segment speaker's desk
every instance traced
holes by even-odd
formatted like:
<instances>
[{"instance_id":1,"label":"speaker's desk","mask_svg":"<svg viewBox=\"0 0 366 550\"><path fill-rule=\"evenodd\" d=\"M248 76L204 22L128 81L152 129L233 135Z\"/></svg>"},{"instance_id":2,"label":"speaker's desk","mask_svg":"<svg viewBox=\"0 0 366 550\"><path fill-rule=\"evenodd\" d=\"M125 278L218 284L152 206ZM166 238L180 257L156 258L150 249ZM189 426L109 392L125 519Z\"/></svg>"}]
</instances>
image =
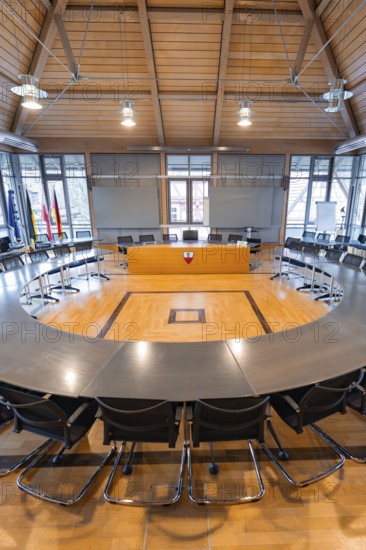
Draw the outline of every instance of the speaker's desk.
<instances>
[{"instance_id":1,"label":"speaker's desk","mask_svg":"<svg viewBox=\"0 0 366 550\"><path fill-rule=\"evenodd\" d=\"M129 246L127 249L129 274L228 274L249 273L250 248L231 244L224 244L201 242L175 242L163 244L147 244L139 246Z\"/></svg>"}]
</instances>

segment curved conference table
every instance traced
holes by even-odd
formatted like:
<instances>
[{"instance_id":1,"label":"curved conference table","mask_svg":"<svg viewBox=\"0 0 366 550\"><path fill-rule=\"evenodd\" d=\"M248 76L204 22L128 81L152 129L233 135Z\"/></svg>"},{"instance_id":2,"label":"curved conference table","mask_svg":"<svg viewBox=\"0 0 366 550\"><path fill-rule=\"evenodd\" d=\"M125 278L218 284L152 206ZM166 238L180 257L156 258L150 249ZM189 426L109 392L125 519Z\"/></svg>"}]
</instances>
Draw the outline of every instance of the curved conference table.
<instances>
[{"instance_id":1,"label":"curved conference table","mask_svg":"<svg viewBox=\"0 0 366 550\"><path fill-rule=\"evenodd\" d=\"M363 367L366 363L366 273L360 269L331 262L317 262L312 258L303 256L301 261L310 266L315 265L334 278L343 288L343 298L339 305L314 322L290 328L285 332L274 332L251 340L187 343L115 342L64 332L56 327L45 325L31 317L20 304L20 295L24 286L57 266L61 267L77 259L87 257L85 253L73 253L65 259L29 265L0 274L0 311L1 333L0 358L0 380L27 388L60 395L93 397L98 396L166 399L173 401L187 401L203 398L235 397L265 394L313 383ZM89 255L95 255L95 249Z\"/></svg>"}]
</instances>

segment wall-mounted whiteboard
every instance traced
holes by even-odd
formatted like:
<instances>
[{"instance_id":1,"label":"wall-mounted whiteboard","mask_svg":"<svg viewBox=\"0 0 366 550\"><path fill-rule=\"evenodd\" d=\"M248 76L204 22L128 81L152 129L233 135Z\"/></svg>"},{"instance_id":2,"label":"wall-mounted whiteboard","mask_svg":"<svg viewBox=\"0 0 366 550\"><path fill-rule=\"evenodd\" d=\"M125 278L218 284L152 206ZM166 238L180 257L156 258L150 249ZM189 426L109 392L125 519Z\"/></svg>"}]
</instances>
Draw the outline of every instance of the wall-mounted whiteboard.
<instances>
[{"instance_id":1,"label":"wall-mounted whiteboard","mask_svg":"<svg viewBox=\"0 0 366 550\"><path fill-rule=\"evenodd\" d=\"M336 225L336 212L337 202L330 201L324 202L317 201L316 204L317 211L316 222L316 227L317 231L326 231L331 232L335 231Z\"/></svg>"},{"instance_id":2,"label":"wall-mounted whiteboard","mask_svg":"<svg viewBox=\"0 0 366 550\"><path fill-rule=\"evenodd\" d=\"M160 222L159 209L158 191L156 187L128 187L102 186L93 188L93 202L96 224L98 229L107 228L152 228L159 227Z\"/></svg>"},{"instance_id":3,"label":"wall-mounted whiteboard","mask_svg":"<svg viewBox=\"0 0 366 550\"><path fill-rule=\"evenodd\" d=\"M274 187L218 187L211 189L210 198L210 225L214 227L239 227L243 226L256 227L270 227L272 224L272 209L274 201Z\"/></svg>"}]
</instances>

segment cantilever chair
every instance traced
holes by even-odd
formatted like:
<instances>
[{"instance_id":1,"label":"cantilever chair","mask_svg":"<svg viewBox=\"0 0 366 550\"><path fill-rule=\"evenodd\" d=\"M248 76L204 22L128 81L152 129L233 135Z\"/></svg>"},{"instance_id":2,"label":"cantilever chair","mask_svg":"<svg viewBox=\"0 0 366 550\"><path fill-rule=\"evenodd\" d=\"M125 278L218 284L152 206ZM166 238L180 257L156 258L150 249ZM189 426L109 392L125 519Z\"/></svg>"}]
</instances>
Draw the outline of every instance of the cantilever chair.
<instances>
[{"instance_id":1,"label":"cantilever chair","mask_svg":"<svg viewBox=\"0 0 366 550\"><path fill-rule=\"evenodd\" d=\"M316 424L317 421L324 419L336 413L346 414L346 395L359 383L363 375L362 369L357 371L326 380L318 384L307 386L281 393L277 393L270 396L271 405L283 421L298 434L303 433L305 427L309 426L330 448L339 459L335 464L322 472L297 482L288 472L277 458L267 446L263 445L265 451L275 463L288 482L299 487L306 486L322 479L331 474L344 465L345 459L344 454L340 449L340 445ZM283 448L270 418L267 421L268 427L279 449L279 460L284 461L289 460L289 455Z\"/></svg>"},{"instance_id":2,"label":"cantilever chair","mask_svg":"<svg viewBox=\"0 0 366 550\"><path fill-rule=\"evenodd\" d=\"M183 232L182 237L183 241L198 241L198 230L183 230Z\"/></svg>"},{"instance_id":3,"label":"cantilever chair","mask_svg":"<svg viewBox=\"0 0 366 550\"><path fill-rule=\"evenodd\" d=\"M15 269L24 265L24 263L20 255L15 255L13 256L9 256L1 259L0 262L2 265L5 271L9 271Z\"/></svg>"},{"instance_id":4,"label":"cantilever chair","mask_svg":"<svg viewBox=\"0 0 366 550\"><path fill-rule=\"evenodd\" d=\"M314 239L316 234L316 232L314 231L304 230L302 236L303 239Z\"/></svg>"},{"instance_id":5,"label":"cantilever chair","mask_svg":"<svg viewBox=\"0 0 366 550\"><path fill-rule=\"evenodd\" d=\"M91 238L91 234L90 230L78 230L80 231L76 231L76 238L87 238L85 239Z\"/></svg>"},{"instance_id":6,"label":"cantilever chair","mask_svg":"<svg viewBox=\"0 0 366 550\"><path fill-rule=\"evenodd\" d=\"M68 236L66 232L61 232L60 234L58 233L52 233L53 239L56 240L60 239L61 240L67 240L68 238Z\"/></svg>"},{"instance_id":7,"label":"cantilever chair","mask_svg":"<svg viewBox=\"0 0 366 550\"><path fill-rule=\"evenodd\" d=\"M67 505L73 504L79 501L91 487L95 478L114 453L116 448L113 448L77 495L71 495L67 498L51 495L43 492L38 488L26 484L24 480L41 462L52 448L58 443L63 443L60 449L53 457L53 463L58 464L62 459L62 455L66 449L70 449L85 436L94 423L98 405L94 400L56 396L45 398L39 395L16 389L9 388L2 385L0 389L0 403L12 409L14 416L14 431L18 433L25 430L47 438L45 442L33 452L32 456L40 452L31 463L19 476L17 482L18 487L24 491L46 501ZM16 465L18 469L31 456L29 455Z\"/></svg>"},{"instance_id":8,"label":"cantilever chair","mask_svg":"<svg viewBox=\"0 0 366 550\"><path fill-rule=\"evenodd\" d=\"M261 499L265 495L265 490L255 453L251 441L253 439L264 444L264 429L269 397L241 397L238 398L199 400L193 404L193 413L191 423L191 436L193 447L199 447L201 442L209 442L211 449L211 464L209 468L210 474L217 475L219 468L215 461L212 444L213 442L234 441L248 441L249 452L253 462L260 492L254 495L246 495L231 499L213 499L206 495L199 497L194 494L191 450L189 446L187 450L188 460L188 489L190 501L200 504L232 504L249 502Z\"/></svg>"},{"instance_id":9,"label":"cantilever chair","mask_svg":"<svg viewBox=\"0 0 366 550\"><path fill-rule=\"evenodd\" d=\"M222 234L218 234L218 233L215 234L209 233L207 239L208 242L222 242L223 236Z\"/></svg>"},{"instance_id":10,"label":"cantilever chair","mask_svg":"<svg viewBox=\"0 0 366 550\"><path fill-rule=\"evenodd\" d=\"M328 243L330 240L330 234L323 232L319 232L316 238L316 240L320 243Z\"/></svg>"},{"instance_id":11,"label":"cantilever chair","mask_svg":"<svg viewBox=\"0 0 366 550\"><path fill-rule=\"evenodd\" d=\"M255 257L254 258L255 263L254 266L256 267L260 264L262 255L262 249L261 244L262 242L260 238L247 238L247 242L250 244L253 244L257 246L252 246L250 249L250 255Z\"/></svg>"},{"instance_id":12,"label":"cantilever chair","mask_svg":"<svg viewBox=\"0 0 366 550\"><path fill-rule=\"evenodd\" d=\"M228 238L228 242L231 243L236 243L237 241L241 241L243 240L243 236L238 234L229 234Z\"/></svg>"},{"instance_id":13,"label":"cantilever chair","mask_svg":"<svg viewBox=\"0 0 366 550\"><path fill-rule=\"evenodd\" d=\"M121 264L120 264L125 270L128 266L127 257L127 248L129 245L133 245L134 241L131 235L127 235L125 236L119 236L117 237L117 241L118 249L119 253L123 254L124 258ZM127 245L128 246L123 246L123 245Z\"/></svg>"},{"instance_id":14,"label":"cantilever chair","mask_svg":"<svg viewBox=\"0 0 366 550\"><path fill-rule=\"evenodd\" d=\"M139 235L139 241L141 244L148 243L154 243L155 241L154 235L152 234L146 234L144 235Z\"/></svg>"},{"instance_id":15,"label":"cantilever chair","mask_svg":"<svg viewBox=\"0 0 366 550\"><path fill-rule=\"evenodd\" d=\"M140 399L106 398L96 398L101 410L104 427L104 444L108 445L113 441L121 441L122 443L104 492L104 497L108 502L129 505L166 505L173 504L179 500L182 491L184 467L186 455L186 448L184 444L181 460L180 470L175 493L172 498L152 499L147 500L128 498L119 498L112 496L111 491L116 473L124 453L127 441L132 443L127 461L121 470L125 476L132 473L132 459L136 443L166 443L170 448L174 448L177 440L180 421L178 414L180 410L174 405L167 401Z\"/></svg>"},{"instance_id":16,"label":"cantilever chair","mask_svg":"<svg viewBox=\"0 0 366 550\"><path fill-rule=\"evenodd\" d=\"M176 242L178 241L178 237L177 234L171 233L167 233L169 234L163 234L163 242Z\"/></svg>"}]
</instances>

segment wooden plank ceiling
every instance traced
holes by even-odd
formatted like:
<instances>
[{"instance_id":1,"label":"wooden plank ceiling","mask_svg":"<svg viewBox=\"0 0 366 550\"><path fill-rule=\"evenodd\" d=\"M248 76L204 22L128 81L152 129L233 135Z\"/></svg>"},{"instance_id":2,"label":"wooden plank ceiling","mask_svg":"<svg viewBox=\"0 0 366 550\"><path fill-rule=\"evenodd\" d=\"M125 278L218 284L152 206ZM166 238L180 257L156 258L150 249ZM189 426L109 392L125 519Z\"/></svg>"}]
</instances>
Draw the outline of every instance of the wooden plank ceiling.
<instances>
[{"instance_id":1,"label":"wooden plank ceiling","mask_svg":"<svg viewBox=\"0 0 366 550\"><path fill-rule=\"evenodd\" d=\"M366 77L365 73L366 5L342 28L324 51L299 77L300 86L316 101L318 107L290 82L289 64L299 73L363 0L300 0L276 1L277 16L272 1L216 1L205 5L193 0L139 0L117 3L113 0L95 0L89 26L88 17L91 0L23 0L17 3L1 0L1 23L0 46L2 94L0 100L0 128L37 139L98 137L120 139L134 145L244 145L247 139L320 139L343 140L347 137L366 132ZM17 75L24 72L41 75L40 86L49 92L49 99L43 101L44 110L23 114L17 97L8 88L18 81ZM320 96L328 89L328 80L334 74L347 79L347 88L355 93L344 112L330 115L335 125L319 110L327 106ZM240 99L251 99L256 112L252 126L245 128L237 126ZM136 112L136 126L129 129L120 125L120 100L133 99ZM39 58L41 47L32 35L41 36L58 60L47 53L43 65ZM71 74L79 65L79 77L53 105L52 100L73 80ZM56 2L59 21L49 15ZM13 9L14 16L3 4Z\"/></svg>"}]
</instances>

